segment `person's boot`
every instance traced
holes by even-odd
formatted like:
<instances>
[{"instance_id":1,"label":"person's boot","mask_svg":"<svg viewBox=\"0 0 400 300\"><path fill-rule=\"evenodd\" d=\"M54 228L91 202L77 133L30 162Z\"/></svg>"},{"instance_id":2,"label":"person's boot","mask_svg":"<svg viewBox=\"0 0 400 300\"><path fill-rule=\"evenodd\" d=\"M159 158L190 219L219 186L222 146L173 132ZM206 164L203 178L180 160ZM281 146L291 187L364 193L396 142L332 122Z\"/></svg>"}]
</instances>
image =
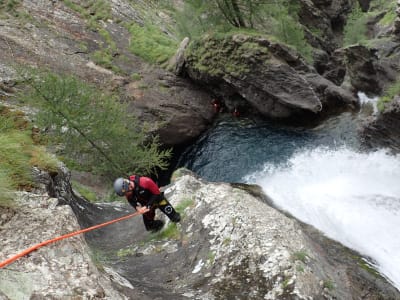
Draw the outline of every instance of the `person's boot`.
<instances>
[{"instance_id":1,"label":"person's boot","mask_svg":"<svg viewBox=\"0 0 400 300\"><path fill-rule=\"evenodd\" d=\"M151 226L148 227L148 230L153 232L157 232L157 231L161 230L164 225L164 222L161 220L154 220L151 225Z\"/></svg>"},{"instance_id":2,"label":"person's boot","mask_svg":"<svg viewBox=\"0 0 400 300\"><path fill-rule=\"evenodd\" d=\"M170 218L171 221L176 223L180 221L181 219L180 214L178 212L174 212L176 213L172 216Z\"/></svg>"}]
</instances>

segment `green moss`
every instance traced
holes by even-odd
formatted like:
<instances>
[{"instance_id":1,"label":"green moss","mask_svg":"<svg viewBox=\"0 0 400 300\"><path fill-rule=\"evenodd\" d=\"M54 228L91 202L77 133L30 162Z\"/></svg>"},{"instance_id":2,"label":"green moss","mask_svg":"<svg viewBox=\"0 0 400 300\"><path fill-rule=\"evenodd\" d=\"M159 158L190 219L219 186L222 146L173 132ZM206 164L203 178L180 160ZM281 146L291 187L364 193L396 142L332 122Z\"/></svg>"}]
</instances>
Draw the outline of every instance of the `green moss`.
<instances>
[{"instance_id":1,"label":"green moss","mask_svg":"<svg viewBox=\"0 0 400 300\"><path fill-rule=\"evenodd\" d=\"M213 265L214 264L216 255L215 252L211 251L208 253L208 260L210 264L211 265Z\"/></svg>"},{"instance_id":2,"label":"green moss","mask_svg":"<svg viewBox=\"0 0 400 300\"><path fill-rule=\"evenodd\" d=\"M308 255L306 251L298 251L292 254L292 260L295 261L297 260L302 262L305 263L306 263Z\"/></svg>"},{"instance_id":3,"label":"green moss","mask_svg":"<svg viewBox=\"0 0 400 300\"><path fill-rule=\"evenodd\" d=\"M195 201L191 198L187 198L182 200L181 200L178 205L175 206L176 211L182 214L183 214L185 209L188 207L193 206L194 202Z\"/></svg>"},{"instance_id":4,"label":"green moss","mask_svg":"<svg viewBox=\"0 0 400 300\"><path fill-rule=\"evenodd\" d=\"M130 74L132 75L130 76L133 81L139 81L143 78L142 77L141 75L137 73L132 73L134 74Z\"/></svg>"},{"instance_id":5,"label":"green moss","mask_svg":"<svg viewBox=\"0 0 400 300\"><path fill-rule=\"evenodd\" d=\"M382 277L378 271L365 259L362 257L356 256L355 258L357 262L357 263L362 269L366 271L370 274L377 278L381 278Z\"/></svg>"},{"instance_id":6,"label":"green moss","mask_svg":"<svg viewBox=\"0 0 400 300\"><path fill-rule=\"evenodd\" d=\"M330 291L332 291L334 288L334 282L330 279L326 279L328 280L324 280L323 283L323 287L329 290Z\"/></svg>"},{"instance_id":7,"label":"green moss","mask_svg":"<svg viewBox=\"0 0 400 300\"><path fill-rule=\"evenodd\" d=\"M270 58L270 54L268 48L261 44L266 40L261 36L259 36L260 41L254 38L244 35L228 34L223 37L219 35L210 36L206 36L200 40L192 42L188 50L187 59L193 67L199 71L207 73L211 76L222 76L226 74L237 76L251 72L251 64L263 63Z\"/></svg>"}]
</instances>

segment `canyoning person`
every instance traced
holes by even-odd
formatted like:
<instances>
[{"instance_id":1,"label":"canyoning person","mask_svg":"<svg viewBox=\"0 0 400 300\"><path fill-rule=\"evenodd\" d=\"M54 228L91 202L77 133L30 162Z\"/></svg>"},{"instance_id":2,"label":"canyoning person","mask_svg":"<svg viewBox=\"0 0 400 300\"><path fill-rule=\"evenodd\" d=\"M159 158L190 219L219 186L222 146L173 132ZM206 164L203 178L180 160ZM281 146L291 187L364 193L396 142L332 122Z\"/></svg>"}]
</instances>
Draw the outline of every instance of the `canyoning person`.
<instances>
[{"instance_id":1,"label":"canyoning person","mask_svg":"<svg viewBox=\"0 0 400 300\"><path fill-rule=\"evenodd\" d=\"M237 107L235 107L233 112L232 113L233 116L235 117L239 117L240 115L240 113Z\"/></svg>"},{"instance_id":2,"label":"canyoning person","mask_svg":"<svg viewBox=\"0 0 400 300\"><path fill-rule=\"evenodd\" d=\"M212 106L213 105L215 113L219 113L223 112L223 110L221 102L217 99L214 98L211 102Z\"/></svg>"},{"instance_id":3,"label":"canyoning person","mask_svg":"<svg viewBox=\"0 0 400 300\"><path fill-rule=\"evenodd\" d=\"M146 230L151 231L158 231L163 227L164 223L162 220L155 220L155 211L158 207L172 222L180 222L180 215L173 207L164 196L164 193L160 192L159 188L155 182L149 177L134 175L128 177L130 178L117 178L114 182L114 190L118 196L125 196L127 200L138 212L143 213L143 220Z\"/></svg>"}]
</instances>

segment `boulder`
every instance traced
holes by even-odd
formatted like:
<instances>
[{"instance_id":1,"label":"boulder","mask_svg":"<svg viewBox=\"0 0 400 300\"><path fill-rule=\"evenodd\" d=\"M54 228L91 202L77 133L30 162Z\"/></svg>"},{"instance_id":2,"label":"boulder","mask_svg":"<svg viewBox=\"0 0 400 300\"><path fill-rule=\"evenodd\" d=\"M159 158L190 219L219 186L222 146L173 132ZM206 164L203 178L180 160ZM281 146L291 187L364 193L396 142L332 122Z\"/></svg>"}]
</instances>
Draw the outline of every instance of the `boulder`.
<instances>
[{"instance_id":1,"label":"boulder","mask_svg":"<svg viewBox=\"0 0 400 300\"><path fill-rule=\"evenodd\" d=\"M234 97L239 98L243 102L247 102L247 109L255 111L268 118L277 119L289 122L297 122L310 123L322 116L327 116L340 109L353 109L357 101L352 95L321 76L311 68L307 64L296 52L281 44L272 42L261 36L250 36L242 34L235 34L221 39L211 36L205 37L202 41L192 44L186 54L186 63L187 73L193 80L206 87L228 103Z\"/></svg>"},{"instance_id":2,"label":"boulder","mask_svg":"<svg viewBox=\"0 0 400 300\"><path fill-rule=\"evenodd\" d=\"M175 54L169 61L167 68L169 70L178 76L183 74L185 60L184 59L184 52L188 45L190 41L188 37L185 37L181 42L178 49Z\"/></svg>"},{"instance_id":3,"label":"boulder","mask_svg":"<svg viewBox=\"0 0 400 300\"><path fill-rule=\"evenodd\" d=\"M364 146L370 149L384 148L388 149L394 153L400 153L400 96L396 96L391 102L386 105L384 111L378 114L378 115L367 120L360 133L362 140Z\"/></svg>"}]
</instances>

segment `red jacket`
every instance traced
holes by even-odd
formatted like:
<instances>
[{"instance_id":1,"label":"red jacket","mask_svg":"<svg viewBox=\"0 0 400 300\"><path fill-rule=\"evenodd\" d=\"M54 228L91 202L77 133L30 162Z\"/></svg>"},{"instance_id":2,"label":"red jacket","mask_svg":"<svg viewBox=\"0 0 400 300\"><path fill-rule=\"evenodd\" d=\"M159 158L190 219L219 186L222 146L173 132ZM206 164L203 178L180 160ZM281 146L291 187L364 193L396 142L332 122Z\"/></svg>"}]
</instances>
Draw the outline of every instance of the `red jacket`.
<instances>
[{"instance_id":1,"label":"red jacket","mask_svg":"<svg viewBox=\"0 0 400 300\"><path fill-rule=\"evenodd\" d=\"M128 178L135 183L135 187L133 192L127 199L130 204L135 208L139 202L143 206L151 207L155 202L162 200L163 196L160 192L159 188L155 182L151 178L134 175L132 175ZM137 176L138 178L140 180L137 180Z\"/></svg>"}]
</instances>

